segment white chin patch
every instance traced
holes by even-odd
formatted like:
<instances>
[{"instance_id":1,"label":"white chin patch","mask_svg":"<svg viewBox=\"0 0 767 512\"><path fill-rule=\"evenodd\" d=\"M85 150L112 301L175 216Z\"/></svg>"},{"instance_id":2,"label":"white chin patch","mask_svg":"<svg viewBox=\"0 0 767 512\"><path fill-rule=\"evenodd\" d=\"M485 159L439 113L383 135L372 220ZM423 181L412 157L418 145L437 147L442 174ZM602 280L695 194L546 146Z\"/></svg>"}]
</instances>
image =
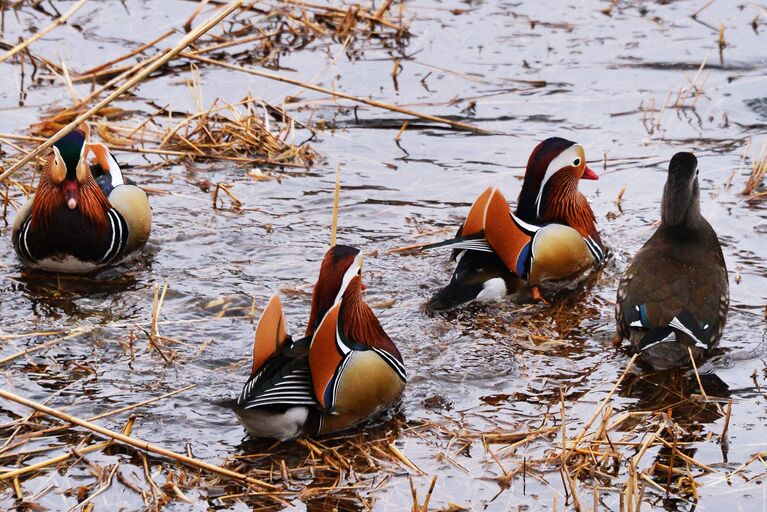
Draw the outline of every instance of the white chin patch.
<instances>
[{"instance_id":1,"label":"white chin patch","mask_svg":"<svg viewBox=\"0 0 767 512\"><path fill-rule=\"evenodd\" d=\"M482 290L477 296L475 300L482 302L493 301L504 298L507 294L507 288L505 282L502 278L494 278L485 282Z\"/></svg>"},{"instance_id":2,"label":"white chin patch","mask_svg":"<svg viewBox=\"0 0 767 512\"><path fill-rule=\"evenodd\" d=\"M70 198L67 204L70 209L74 209L77 207L77 203L75 199L74 198Z\"/></svg>"}]
</instances>

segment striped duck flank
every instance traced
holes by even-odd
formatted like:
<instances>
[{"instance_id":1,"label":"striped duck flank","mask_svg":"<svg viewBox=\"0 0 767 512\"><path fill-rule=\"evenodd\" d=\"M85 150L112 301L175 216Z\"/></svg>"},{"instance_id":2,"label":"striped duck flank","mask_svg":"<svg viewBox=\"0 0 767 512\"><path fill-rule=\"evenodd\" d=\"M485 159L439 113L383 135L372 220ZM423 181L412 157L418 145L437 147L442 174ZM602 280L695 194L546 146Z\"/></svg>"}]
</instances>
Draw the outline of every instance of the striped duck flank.
<instances>
[{"instance_id":1,"label":"striped duck flank","mask_svg":"<svg viewBox=\"0 0 767 512\"><path fill-rule=\"evenodd\" d=\"M694 358L701 358L717 345L724 331L729 305L729 288L726 264L716 232L700 212L698 173L698 162L693 154L683 152L675 154L670 163L661 203L661 223L656 231L637 253L626 268L618 287L616 305L616 342L628 338L632 350L640 355L640 360L658 370L663 370L689 364L691 353Z\"/></svg>"},{"instance_id":2,"label":"striped duck flank","mask_svg":"<svg viewBox=\"0 0 767 512\"><path fill-rule=\"evenodd\" d=\"M522 187L514 214L498 187L490 187L478 197L454 239L428 245L425 250L440 247L451 248L457 264L450 283L431 298L426 306L433 311L449 310L473 300L488 301L508 297L515 301L542 300L541 287L547 292L577 286L604 258L604 250L596 225L595 217L587 200L577 189L581 179L599 179L586 164L585 152L580 145L562 138L552 137L538 144L529 157Z\"/></svg>"},{"instance_id":3,"label":"striped duck flank","mask_svg":"<svg viewBox=\"0 0 767 512\"><path fill-rule=\"evenodd\" d=\"M252 436L285 440L304 435L317 435L350 428L395 403L404 389L406 377L400 353L362 297L363 286L361 276L362 257L358 249L346 246L335 246L325 255L313 294L310 318L305 337L294 341L288 333L279 295L273 296L263 313L256 329L251 375L237 399L218 401L218 405L230 408Z\"/></svg>"}]
</instances>

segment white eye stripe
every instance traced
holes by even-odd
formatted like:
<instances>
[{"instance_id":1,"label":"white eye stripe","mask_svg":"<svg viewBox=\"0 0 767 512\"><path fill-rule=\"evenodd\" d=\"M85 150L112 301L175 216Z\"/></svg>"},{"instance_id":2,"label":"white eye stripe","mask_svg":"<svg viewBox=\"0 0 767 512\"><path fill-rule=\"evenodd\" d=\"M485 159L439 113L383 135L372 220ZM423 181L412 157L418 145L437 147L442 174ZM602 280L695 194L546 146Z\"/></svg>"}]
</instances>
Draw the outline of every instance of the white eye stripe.
<instances>
[{"instance_id":1,"label":"white eye stripe","mask_svg":"<svg viewBox=\"0 0 767 512\"><path fill-rule=\"evenodd\" d=\"M359 253L352 264L346 272L343 278L341 286L338 293L336 297L335 303L341 300L346 289L354 277L361 274L362 264L362 255L363 254Z\"/></svg>"}]
</instances>

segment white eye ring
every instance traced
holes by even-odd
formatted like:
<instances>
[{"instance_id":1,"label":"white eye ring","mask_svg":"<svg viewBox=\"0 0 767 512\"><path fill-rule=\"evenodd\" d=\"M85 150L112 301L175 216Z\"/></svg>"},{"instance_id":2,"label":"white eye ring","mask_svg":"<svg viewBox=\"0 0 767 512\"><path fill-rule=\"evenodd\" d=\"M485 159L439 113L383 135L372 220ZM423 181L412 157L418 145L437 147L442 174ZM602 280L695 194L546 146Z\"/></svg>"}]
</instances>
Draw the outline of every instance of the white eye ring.
<instances>
[{"instance_id":1,"label":"white eye ring","mask_svg":"<svg viewBox=\"0 0 767 512\"><path fill-rule=\"evenodd\" d=\"M578 167L576 166L580 165L581 162L579 158L576 158L573 162L573 166L574 166Z\"/></svg>"}]
</instances>

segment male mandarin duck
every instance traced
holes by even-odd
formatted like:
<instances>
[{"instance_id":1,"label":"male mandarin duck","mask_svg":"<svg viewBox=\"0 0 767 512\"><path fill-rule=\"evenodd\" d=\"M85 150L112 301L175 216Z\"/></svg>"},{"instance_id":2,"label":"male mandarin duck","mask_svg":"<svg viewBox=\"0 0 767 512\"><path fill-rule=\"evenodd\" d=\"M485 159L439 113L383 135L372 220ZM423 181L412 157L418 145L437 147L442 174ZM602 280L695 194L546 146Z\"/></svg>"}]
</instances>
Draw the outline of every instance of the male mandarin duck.
<instances>
[{"instance_id":1,"label":"male mandarin duck","mask_svg":"<svg viewBox=\"0 0 767 512\"><path fill-rule=\"evenodd\" d=\"M433 311L446 311L473 300L490 301L509 296L518 301L529 299L544 300L540 291L550 292L572 285L605 259L604 249L595 224L595 217L587 200L577 189L580 179L597 180L598 176L587 166L582 146L562 138L554 137L543 141L534 149L528 161L523 184L514 214L510 210L507 202L497 186L486 189L473 204L466 219L454 239L430 245L424 248L448 247L454 249L452 257L457 263L450 283L431 298L426 306Z\"/></svg>"},{"instance_id":2,"label":"male mandarin duck","mask_svg":"<svg viewBox=\"0 0 767 512\"><path fill-rule=\"evenodd\" d=\"M640 359L659 370L685 365L690 359L689 348L697 359L717 344L723 333L729 305L729 291L727 269L717 234L700 212L697 160L693 154L681 152L676 154L671 160L661 203L661 224L629 264L619 284L616 304L617 340L628 339L633 350L640 354Z\"/></svg>"},{"instance_id":3,"label":"male mandarin duck","mask_svg":"<svg viewBox=\"0 0 767 512\"><path fill-rule=\"evenodd\" d=\"M151 227L151 210L146 194L138 187L124 179L120 167L104 144L90 142L88 126L83 124L54 144L52 152L41 174L36 193L22 206L15 219L12 238L14 247L23 264L48 271L75 273L90 272L121 261L143 247L148 239ZM93 171L87 162L91 152L95 160Z\"/></svg>"},{"instance_id":4,"label":"male mandarin duck","mask_svg":"<svg viewBox=\"0 0 767 512\"><path fill-rule=\"evenodd\" d=\"M288 333L279 295L273 295L261 317L256 328L251 375L237 399L220 401L216 404L232 409L249 433L253 436L286 440L301 436L326 434L352 427L394 404L402 394L406 381L405 367L399 351L362 297L363 284L361 279L362 257L359 250L350 246L336 245L329 250L323 260L318 280L314 288L309 322L303 338L294 341Z\"/></svg>"}]
</instances>

